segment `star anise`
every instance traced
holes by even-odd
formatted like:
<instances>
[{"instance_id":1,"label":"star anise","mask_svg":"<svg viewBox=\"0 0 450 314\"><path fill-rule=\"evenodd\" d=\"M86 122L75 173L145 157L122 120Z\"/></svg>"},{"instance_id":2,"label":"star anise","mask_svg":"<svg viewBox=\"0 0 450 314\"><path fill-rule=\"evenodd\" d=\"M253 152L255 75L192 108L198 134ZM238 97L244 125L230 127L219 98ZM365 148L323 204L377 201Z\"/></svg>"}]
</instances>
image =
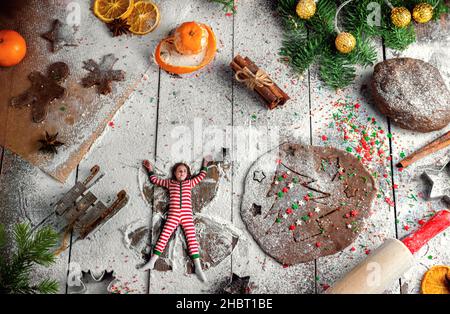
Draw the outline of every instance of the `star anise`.
<instances>
[{"instance_id":1,"label":"star anise","mask_svg":"<svg viewBox=\"0 0 450 314\"><path fill-rule=\"evenodd\" d=\"M120 36L124 34L128 34L130 33L129 29L130 27L125 20L119 19L114 19L112 22L108 23L107 24L108 27L111 32L112 32L114 38L115 37Z\"/></svg>"},{"instance_id":2,"label":"star anise","mask_svg":"<svg viewBox=\"0 0 450 314\"><path fill-rule=\"evenodd\" d=\"M57 151L58 147L64 145L64 143L57 140L58 134L60 133L57 133L53 135L51 135L46 131L45 139L38 140L42 145L40 149L38 150L48 153L57 154Z\"/></svg>"}]
</instances>

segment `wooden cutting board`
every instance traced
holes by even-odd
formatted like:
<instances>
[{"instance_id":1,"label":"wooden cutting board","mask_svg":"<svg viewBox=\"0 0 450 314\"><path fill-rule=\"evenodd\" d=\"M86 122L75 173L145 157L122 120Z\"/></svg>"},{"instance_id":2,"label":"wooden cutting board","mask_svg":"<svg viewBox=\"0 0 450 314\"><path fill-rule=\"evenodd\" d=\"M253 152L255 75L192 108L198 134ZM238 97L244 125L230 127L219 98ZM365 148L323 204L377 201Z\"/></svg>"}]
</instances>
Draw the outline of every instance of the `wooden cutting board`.
<instances>
[{"instance_id":1,"label":"wooden cutting board","mask_svg":"<svg viewBox=\"0 0 450 314\"><path fill-rule=\"evenodd\" d=\"M152 53L158 38L153 34L142 36L127 36L113 37L103 22L96 18L92 11L92 1L82 1L18 0L13 2L7 1L0 1L0 29L12 29L20 32L27 42L27 55L19 65L9 68L0 68L0 144L12 151L58 180L64 182L108 124L141 79L151 64ZM67 63L70 68L70 75L62 86L66 87L67 93L65 97L55 100L50 104L46 120L40 123L33 123L30 107L16 108L9 106L11 98L21 94L31 85L28 76L31 71L46 73L48 65L59 61ZM82 68L84 60L92 59L99 63L103 56L112 52L119 59L113 68L126 71L125 81L113 82L113 92L107 95L99 95L95 87L86 89L80 85L81 79L89 73ZM55 18L66 24L76 23L77 29L75 36L78 45L74 47L65 47L55 53L51 52L51 44L40 36L51 29L52 23ZM51 155L40 152L38 140L44 137L46 131L52 133L59 132L59 139L66 144L61 147L56 155Z\"/></svg>"}]
</instances>

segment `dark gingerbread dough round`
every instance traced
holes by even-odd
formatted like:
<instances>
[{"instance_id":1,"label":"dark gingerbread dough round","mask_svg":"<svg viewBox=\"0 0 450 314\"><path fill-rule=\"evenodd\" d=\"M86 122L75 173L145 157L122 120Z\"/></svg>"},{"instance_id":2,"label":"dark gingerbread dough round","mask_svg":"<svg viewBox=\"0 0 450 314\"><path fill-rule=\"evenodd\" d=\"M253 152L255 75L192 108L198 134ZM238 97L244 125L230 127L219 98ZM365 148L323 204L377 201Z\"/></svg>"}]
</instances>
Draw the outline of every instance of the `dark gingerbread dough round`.
<instances>
[{"instance_id":1,"label":"dark gingerbread dough round","mask_svg":"<svg viewBox=\"0 0 450 314\"><path fill-rule=\"evenodd\" d=\"M381 113L387 116L399 126L406 129L422 132L429 132L441 129L450 124L450 94L442 77L437 68L430 64L421 60L409 58L395 58L380 63L375 66L371 86L373 97L375 102Z\"/></svg>"},{"instance_id":2,"label":"dark gingerbread dough round","mask_svg":"<svg viewBox=\"0 0 450 314\"><path fill-rule=\"evenodd\" d=\"M319 147L290 143L285 143L276 150L267 153L259 158L251 167L247 175L241 209L241 216L251 234L263 251L282 264L291 265L310 261L322 256L334 254L349 246L355 239L363 226L363 220L369 216L371 205L377 191L373 178L358 159L349 153L330 147Z\"/></svg>"}]
</instances>

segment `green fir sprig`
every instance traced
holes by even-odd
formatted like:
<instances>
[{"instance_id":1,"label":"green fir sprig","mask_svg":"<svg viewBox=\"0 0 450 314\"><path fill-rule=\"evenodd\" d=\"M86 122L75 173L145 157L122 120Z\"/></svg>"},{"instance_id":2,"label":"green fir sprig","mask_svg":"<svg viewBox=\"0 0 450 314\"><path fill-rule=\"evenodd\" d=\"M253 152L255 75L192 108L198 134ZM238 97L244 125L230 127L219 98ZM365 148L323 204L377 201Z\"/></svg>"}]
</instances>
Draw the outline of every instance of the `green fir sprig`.
<instances>
[{"instance_id":1,"label":"green fir sprig","mask_svg":"<svg viewBox=\"0 0 450 314\"><path fill-rule=\"evenodd\" d=\"M302 74L312 65L317 63L321 79L329 86L335 89L341 89L351 84L354 80L357 66L367 67L374 64L377 60L377 50L373 43L375 38L382 38L385 46L395 50L403 50L416 40L416 36L413 21L407 28L397 28L391 22L391 9L384 0L358 0L352 1L345 6L339 14L338 23L344 31L352 33L357 43L355 50L348 54L343 54L337 51L334 44L337 34L334 26L336 11L342 1L321 0L317 1L317 9L315 15L310 20L301 20L296 13L296 6L299 0L278 0L278 10L283 19L285 31L280 54L286 62L290 64L297 73ZM433 19L437 19L443 14L449 11L443 0L427 0L431 5L435 6ZM394 6L405 6L412 12L415 5L426 0L393 0L389 2ZM381 8L381 15L380 26L369 22L371 19L369 14L374 14L374 4Z\"/></svg>"},{"instance_id":2,"label":"green fir sprig","mask_svg":"<svg viewBox=\"0 0 450 314\"><path fill-rule=\"evenodd\" d=\"M211 2L215 2L223 5L223 10L227 13L236 13L236 9L234 4L234 0L210 0Z\"/></svg>"},{"instance_id":3,"label":"green fir sprig","mask_svg":"<svg viewBox=\"0 0 450 314\"><path fill-rule=\"evenodd\" d=\"M58 234L49 227L42 228L35 232L33 232L28 224L24 223L19 223L14 226L12 234L14 241L13 245L8 245L6 232L4 226L0 224L0 294L17 294L56 293L58 290L58 284L55 280L49 279L44 279L36 284L31 283L30 275L35 265L49 266L55 262L55 256L50 250L57 244L58 238Z\"/></svg>"}]
</instances>

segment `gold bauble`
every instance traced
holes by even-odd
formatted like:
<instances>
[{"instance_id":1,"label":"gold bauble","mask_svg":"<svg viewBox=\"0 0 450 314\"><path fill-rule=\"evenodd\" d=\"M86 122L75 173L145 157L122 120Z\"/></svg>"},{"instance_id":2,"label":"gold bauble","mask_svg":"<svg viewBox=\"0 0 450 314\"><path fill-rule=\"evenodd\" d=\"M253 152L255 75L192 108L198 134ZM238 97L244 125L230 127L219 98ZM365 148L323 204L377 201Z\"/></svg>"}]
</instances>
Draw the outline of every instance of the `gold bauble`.
<instances>
[{"instance_id":1,"label":"gold bauble","mask_svg":"<svg viewBox=\"0 0 450 314\"><path fill-rule=\"evenodd\" d=\"M396 7L392 9L391 14L391 20L394 25L399 28L403 28L409 25L411 21L411 14L409 10L407 8L403 7Z\"/></svg>"},{"instance_id":2,"label":"gold bauble","mask_svg":"<svg viewBox=\"0 0 450 314\"><path fill-rule=\"evenodd\" d=\"M430 21L432 19L433 15L433 6L427 3L421 3L417 5L416 5L413 10L413 17L416 22L421 23L426 23Z\"/></svg>"},{"instance_id":3,"label":"gold bauble","mask_svg":"<svg viewBox=\"0 0 450 314\"><path fill-rule=\"evenodd\" d=\"M356 45L356 40L354 36L350 33L344 32L342 32L337 35L335 42L335 45L338 51L344 54L346 54L352 52Z\"/></svg>"},{"instance_id":4,"label":"gold bauble","mask_svg":"<svg viewBox=\"0 0 450 314\"><path fill-rule=\"evenodd\" d=\"M316 10L316 4L314 0L300 0L297 5L296 8L296 12L298 16L302 19L310 19L315 14Z\"/></svg>"}]
</instances>

